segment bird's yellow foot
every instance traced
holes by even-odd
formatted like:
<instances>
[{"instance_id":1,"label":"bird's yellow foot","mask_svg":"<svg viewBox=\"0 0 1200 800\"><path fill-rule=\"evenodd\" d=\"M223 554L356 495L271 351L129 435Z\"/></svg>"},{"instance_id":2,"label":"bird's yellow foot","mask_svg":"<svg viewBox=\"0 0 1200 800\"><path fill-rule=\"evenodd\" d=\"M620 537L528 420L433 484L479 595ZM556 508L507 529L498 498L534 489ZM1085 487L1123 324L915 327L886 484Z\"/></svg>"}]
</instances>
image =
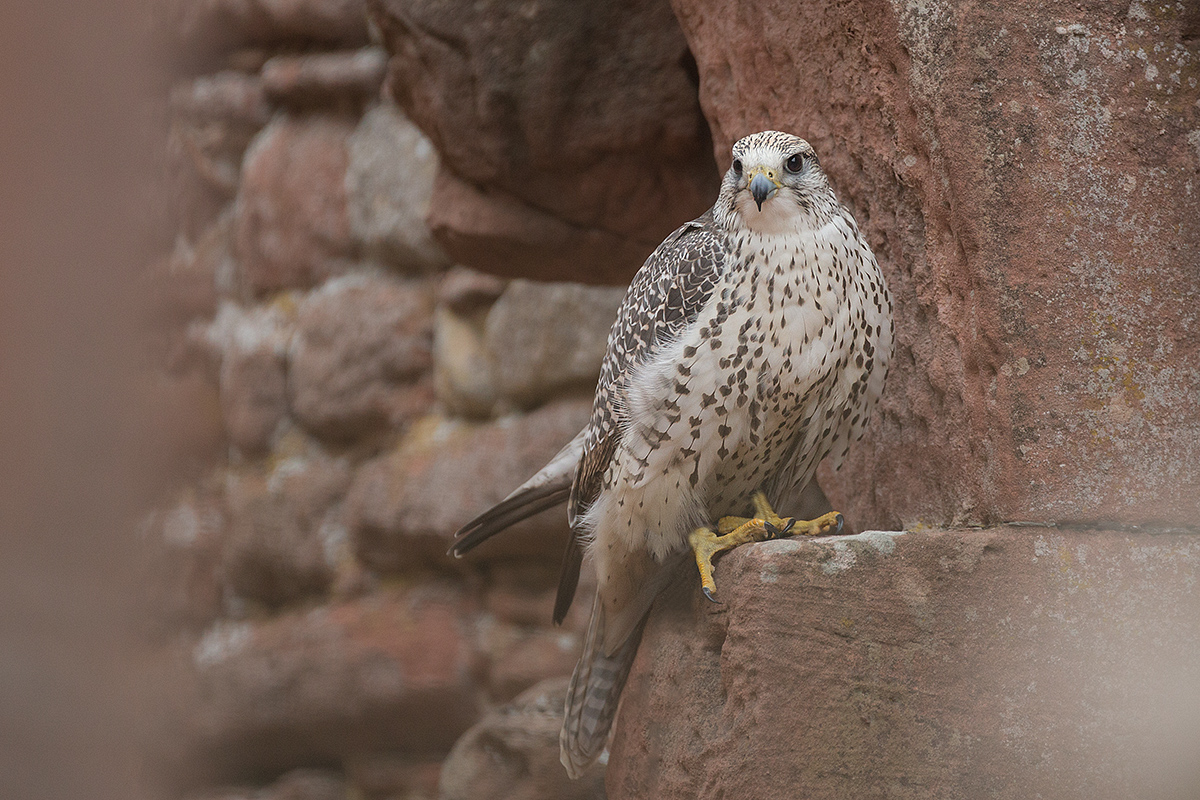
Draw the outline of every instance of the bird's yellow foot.
<instances>
[{"instance_id":1,"label":"bird's yellow foot","mask_svg":"<svg viewBox=\"0 0 1200 800\"><path fill-rule=\"evenodd\" d=\"M844 521L841 513L831 512L812 520L799 520L780 517L770 505L762 492L756 492L753 497L754 517L725 516L719 520L716 532L706 527L697 528L689 535L689 542L694 553L701 578L703 592L708 599L716 602L712 560L717 554L746 543L762 541L801 534L808 536L839 533L843 527Z\"/></svg>"}]
</instances>

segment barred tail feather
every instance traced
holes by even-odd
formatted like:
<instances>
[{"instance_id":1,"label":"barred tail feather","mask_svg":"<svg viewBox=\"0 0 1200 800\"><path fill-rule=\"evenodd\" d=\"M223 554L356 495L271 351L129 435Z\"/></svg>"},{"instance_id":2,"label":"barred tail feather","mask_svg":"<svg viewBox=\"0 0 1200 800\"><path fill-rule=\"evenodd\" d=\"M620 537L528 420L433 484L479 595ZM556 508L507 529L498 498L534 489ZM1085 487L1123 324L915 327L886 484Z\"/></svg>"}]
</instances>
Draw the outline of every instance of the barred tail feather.
<instances>
[{"instance_id":1,"label":"barred tail feather","mask_svg":"<svg viewBox=\"0 0 1200 800\"><path fill-rule=\"evenodd\" d=\"M560 735L560 759L571 779L577 779L598 759L606 746L621 694L640 643L648 614L644 614L627 638L608 655L604 654L601 644L604 640L605 616L603 606L598 597L595 601L582 655L571 678L566 699L563 725Z\"/></svg>"}]
</instances>

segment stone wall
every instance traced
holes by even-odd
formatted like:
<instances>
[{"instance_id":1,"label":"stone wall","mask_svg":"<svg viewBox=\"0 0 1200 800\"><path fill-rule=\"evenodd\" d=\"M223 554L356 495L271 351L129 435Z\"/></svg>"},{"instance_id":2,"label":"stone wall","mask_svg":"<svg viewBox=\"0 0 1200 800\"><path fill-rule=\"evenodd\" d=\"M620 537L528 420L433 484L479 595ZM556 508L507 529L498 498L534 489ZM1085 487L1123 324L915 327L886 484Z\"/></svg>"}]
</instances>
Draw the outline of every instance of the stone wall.
<instances>
[{"instance_id":1,"label":"stone wall","mask_svg":"<svg viewBox=\"0 0 1200 800\"><path fill-rule=\"evenodd\" d=\"M171 55L173 77L159 108L165 140L161 213L172 233L143 278L153 298L147 365L168 464L139 534L149 605L151 705L146 737L152 773L163 796L193 798L433 798L448 756L441 797L602 797L602 772L570 784L557 763L557 721L585 619L579 609L558 629L549 622L566 528L562 512L541 514L459 562L445 555L454 531L533 473L582 426L622 288L497 278L454 265L425 222L444 171L436 148L384 91L389 55L370 39L366 8L359 2L217 3L161 5L158 23Z\"/></svg>"},{"instance_id":2,"label":"stone wall","mask_svg":"<svg viewBox=\"0 0 1200 800\"><path fill-rule=\"evenodd\" d=\"M697 605L683 589L652 618L614 741L610 796L721 796L722 786L769 797L801 778L826 795L915 796L935 784L955 796L1016 768L1035 776L1012 793L1061 787L1035 751L1063 743L1108 754L1103 692L1163 700L1086 663L1091 652L1113 661L1169 634L1169 623L1097 651L1113 623L1123 632L1150 619L1156 579L1172 621L1186 600L1200 498L1200 266L1198 19L1188 8L1098 2L1065 10L1032 1L1009 6L665 2L539 3L177 0L156 7L174 70L160 110L166 145L161 213L171 234L144 279L156 297L147 360L166 449L156 508L142 522L155 709L146 736L164 795L189 798L602 797L602 774L566 784L557 762L557 711L585 619L577 607L560 630L548 625L566 523L557 509L527 521L460 562L444 557L451 532L530 475L581 426L621 285L665 233L709 206L732 140L757 128L785 128L808 138L878 254L897 299L897 355L880 413L841 473L821 472L822 484L856 529L905 527L916 532L790 549L778 543L731 555L716 579L730 590L725 611ZM1096 696L1031 698L1021 680L1067 680L1014 663L987 676L988 701L1026 691L989 717L965 700L971 667L1005 651L1007 631L1025 643L1028 659L1076 664ZM811 770L795 769L799 744L731 783L762 741L803 734L807 753L831 730L838 744ZM848 677L813 667L784 679L754 671L755 654L773 642L796 663L856 659ZM1080 617L1086 647L1044 649L1036 629L1070 632ZM1178 627L1168 659L1190 659L1196 631ZM703 704L672 734L679 692ZM957 695L936 685L938 659L951 659ZM742 744L693 763L696 749L741 737ZM789 621L767 611L803 607L813 592L822 602ZM793 715L800 707L828 722L803 729ZM1114 621L1087 609L1117 597ZM734 615L738 607L762 610L770 625ZM1142 773L1130 766L1109 788L1130 786ZM951 764L950 774L917 768L932 757ZM1101 762L1066 758L1070 776ZM1046 599L1033 616L1022 599L1036 592ZM893 541L904 559L876 558ZM1105 566L1071 566L1091 553Z\"/></svg>"}]
</instances>

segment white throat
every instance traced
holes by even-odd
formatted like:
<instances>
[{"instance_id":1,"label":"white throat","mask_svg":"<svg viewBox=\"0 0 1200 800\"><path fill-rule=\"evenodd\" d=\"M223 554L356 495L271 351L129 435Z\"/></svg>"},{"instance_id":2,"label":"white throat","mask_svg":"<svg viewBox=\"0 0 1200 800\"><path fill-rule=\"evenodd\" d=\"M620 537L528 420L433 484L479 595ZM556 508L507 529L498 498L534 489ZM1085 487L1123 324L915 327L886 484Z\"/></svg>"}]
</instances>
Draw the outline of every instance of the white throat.
<instances>
[{"instance_id":1,"label":"white throat","mask_svg":"<svg viewBox=\"0 0 1200 800\"><path fill-rule=\"evenodd\" d=\"M778 191L764 202L760 210L749 193L741 193L738 198L735 212L745 228L757 234L766 235L795 234L812 226L808 213L797 204L794 197L788 189Z\"/></svg>"}]
</instances>

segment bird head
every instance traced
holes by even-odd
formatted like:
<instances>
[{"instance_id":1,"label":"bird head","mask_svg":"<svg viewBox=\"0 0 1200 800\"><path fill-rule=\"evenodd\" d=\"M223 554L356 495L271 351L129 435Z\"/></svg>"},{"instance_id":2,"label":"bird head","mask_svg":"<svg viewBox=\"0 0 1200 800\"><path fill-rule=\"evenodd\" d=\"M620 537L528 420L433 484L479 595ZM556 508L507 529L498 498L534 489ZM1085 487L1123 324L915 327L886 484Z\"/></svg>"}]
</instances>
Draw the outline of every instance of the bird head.
<instances>
[{"instance_id":1,"label":"bird head","mask_svg":"<svg viewBox=\"0 0 1200 800\"><path fill-rule=\"evenodd\" d=\"M724 177L718 206L726 211L731 223L764 233L779 233L823 225L836 201L811 145L797 136L777 131L764 131L742 138L733 145L731 166Z\"/></svg>"}]
</instances>

